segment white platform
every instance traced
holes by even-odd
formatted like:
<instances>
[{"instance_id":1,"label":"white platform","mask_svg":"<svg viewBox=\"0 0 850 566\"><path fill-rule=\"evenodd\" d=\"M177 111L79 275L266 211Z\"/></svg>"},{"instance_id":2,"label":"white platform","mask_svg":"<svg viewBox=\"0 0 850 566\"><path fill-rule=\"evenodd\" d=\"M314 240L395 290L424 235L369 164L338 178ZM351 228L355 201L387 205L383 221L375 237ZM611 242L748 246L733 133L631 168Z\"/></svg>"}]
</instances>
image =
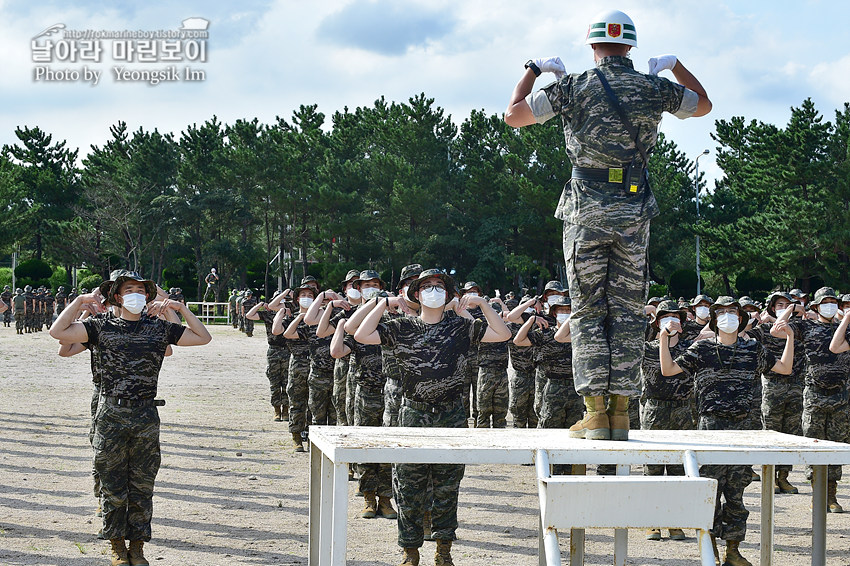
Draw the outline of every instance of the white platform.
<instances>
[{"instance_id":1,"label":"white platform","mask_svg":"<svg viewBox=\"0 0 850 566\"><path fill-rule=\"evenodd\" d=\"M622 466L656 463L683 463L687 452L700 464L737 464L762 466L761 565L772 565L774 466L778 464L814 465L812 565L825 566L826 531L826 465L831 464L850 464L850 445L806 438L769 431L631 431L629 442L595 441L569 438L564 429L454 429L310 426L311 453L309 566L345 565L347 535L348 463L447 463L470 464L533 464L536 450L546 450L552 464L616 464Z\"/></svg>"}]
</instances>

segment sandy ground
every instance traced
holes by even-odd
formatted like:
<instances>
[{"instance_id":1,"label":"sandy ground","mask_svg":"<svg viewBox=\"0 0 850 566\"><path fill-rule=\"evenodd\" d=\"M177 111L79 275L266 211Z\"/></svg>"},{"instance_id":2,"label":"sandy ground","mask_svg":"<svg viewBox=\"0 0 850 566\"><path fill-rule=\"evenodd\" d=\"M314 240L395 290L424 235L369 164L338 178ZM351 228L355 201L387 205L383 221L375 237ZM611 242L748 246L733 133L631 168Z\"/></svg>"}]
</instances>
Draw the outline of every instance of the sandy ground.
<instances>
[{"instance_id":1,"label":"sandy ground","mask_svg":"<svg viewBox=\"0 0 850 566\"><path fill-rule=\"evenodd\" d=\"M160 396L168 401L161 409L163 462L156 484L152 542L145 547L151 564L257 565L307 563L308 455L290 450L286 423L273 423L265 373L265 338L261 327L252 339L228 327L213 327L213 343L204 347L179 349L165 361L160 380ZM96 517L90 472L91 452L88 437L91 385L88 352L67 360L55 355L57 344L45 333L17 336L13 328L0 328L0 541L0 565L108 565L107 543L95 539L101 521ZM537 496L532 467L469 466L461 486L458 537L453 553L457 565L536 565ZM802 494L776 496L776 565L808 565L811 541L810 494L801 470L794 470L791 478ZM384 519L361 520L355 482L350 484L348 563L396 565L400 560L395 522ZM630 564L672 566L698 564L697 545L692 530L687 541L669 541L647 542L639 531L630 532ZM850 565L850 515L828 515L828 565ZM751 484L746 493L746 504L750 510L748 539L742 546L743 555L758 564L760 483ZM613 531L588 531L587 564L612 564ZM433 564L434 542L425 542L422 565ZM839 483L839 501L850 511L847 482Z\"/></svg>"}]
</instances>

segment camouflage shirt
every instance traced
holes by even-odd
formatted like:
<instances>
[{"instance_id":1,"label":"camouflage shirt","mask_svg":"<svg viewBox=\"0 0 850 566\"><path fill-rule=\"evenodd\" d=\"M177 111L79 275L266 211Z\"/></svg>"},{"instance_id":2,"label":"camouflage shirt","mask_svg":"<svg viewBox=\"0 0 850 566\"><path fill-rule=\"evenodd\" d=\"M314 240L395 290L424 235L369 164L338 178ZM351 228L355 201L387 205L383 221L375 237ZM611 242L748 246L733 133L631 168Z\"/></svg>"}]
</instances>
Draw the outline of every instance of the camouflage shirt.
<instances>
[{"instance_id":1,"label":"camouflage shirt","mask_svg":"<svg viewBox=\"0 0 850 566\"><path fill-rule=\"evenodd\" d=\"M483 343L479 344L478 353L478 366L488 368L507 369L508 361L508 353L509 349L508 342L497 342Z\"/></svg>"},{"instance_id":2,"label":"camouflage shirt","mask_svg":"<svg viewBox=\"0 0 850 566\"><path fill-rule=\"evenodd\" d=\"M253 296L249 298L245 298L242 303L245 313L246 313L258 304L258 300Z\"/></svg>"},{"instance_id":3,"label":"camouflage shirt","mask_svg":"<svg viewBox=\"0 0 850 566\"><path fill-rule=\"evenodd\" d=\"M753 339L746 340L739 337L734 345L725 345L714 339L708 339L695 342L675 360L682 370L693 377L699 415L711 414L722 418L735 419L746 418L752 407L753 396L756 389L756 380L761 380L761 375L768 372L776 362L776 358L759 342Z\"/></svg>"},{"instance_id":4,"label":"camouflage shirt","mask_svg":"<svg viewBox=\"0 0 850 566\"><path fill-rule=\"evenodd\" d=\"M682 326L682 330L680 340L692 342L696 340L697 337L702 331L705 326L704 324L700 324L694 320L686 320L685 324Z\"/></svg>"},{"instance_id":5,"label":"camouflage shirt","mask_svg":"<svg viewBox=\"0 0 850 566\"><path fill-rule=\"evenodd\" d=\"M810 386L815 386L831 392L837 391L845 386L847 378L846 368L839 362L840 356L829 351L829 346L838 325L833 323L825 323L806 319L794 320L790 323L796 334L799 333L803 346L805 361L805 385Z\"/></svg>"},{"instance_id":6,"label":"camouflage shirt","mask_svg":"<svg viewBox=\"0 0 850 566\"><path fill-rule=\"evenodd\" d=\"M67 297L68 296L64 293L60 292L55 295L56 301L57 306L60 307L64 308L66 303Z\"/></svg>"},{"instance_id":7,"label":"camouflage shirt","mask_svg":"<svg viewBox=\"0 0 850 566\"><path fill-rule=\"evenodd\" d=\"M45 312L49 313L53 312L54 308L55 298L53 295L45 295L44 300Z\"/></svg>"},{"instance_id":8,"label":"camouflage shirt","mask_svg":"<svg viewBox=\"0 0 850 566\"><path fill-rule=\"evenodd\" d=\"M292 356L299 358L307 358L310 354L308 343L305 339L302 339L300 329L308 327L302 320L299 324L298 328L299 330L299 338L295 339L286 339L286 345ZM282 325L284 333L295 318L295 316L289 315L291 316L285 316L282 320Z\"/></svg>"},{"instance_id":9,"label":"camouflage shirt","mask_svg":"<svg viewBox=\"0 0 850 566\"><path fill-rule=\"evenodd\" d=\"M357 342L352 335L346 335L344 339L345 345L349 347L351 351L350 364L350 369L353 373L353 377L356 383L362 386L372 388L383 388L386 378L383 372L382 349L381 345L365 345Z\"/></svg>"},{"instance_id":10,"label":"camouflage shirt","mask_svg":"<svg viewBox=\"0 0 850 566\"><path fill-rule=\"evenodd\" d=\"M335 361L330 354L330 346L333 336L332 334L320 339L316 333L317 325L310 326L306 325L299 325L298 330L299 337L307 342L310 354L311 366L317 370L327 372L333 372Z\"/></svg>"},{"instance_id":11,"label":"camouflage shirt","mask_svg":"<svg viewBox=\"0 0 850 566\"><path fill-rule=\"evenodd\" d=\"M764 376L771 380L793 380L798 382L802 380L805 370L805 349L802 342L800 327L792 324L791 327L795 334L794 345L794 354L792 372L790 375L777 374L771 370ZM769 334L774 323L763 323L752 329L747 331L747 334L760 342L774 355L776 359L780 359L784 350L786 342L785 338L777 338Z\"/></svg>"},{"instance_id":12,"label":"camouflage shirt","mask_svg":"<svg viewBox=\"0 0 850 566\"><path fill-rule=\"evenodd\" d=\"M661 375L660 361L659 340L645 341L645 350L641 365L641 379L643 386L642 397L649 399L682 401L690 398L693 390L693 379L685 371L673 376L665 376ZM675 359L687 350L691 343L680 338L676 345L670 347L671 358Z\"/></svg>"},{"instance_id":13,"label":"camouflage shirt","mask_svg":"<svg viewBox=\"0 0 850 566\"><path fill-rule=\"evenodd\" d=\"M143 316L137 321L128 321L122 318L111 317L107 318L91 317L82 322L88 334L88 344L97 349L101 379L101 394L134 400L151 399L156 396L159 373L167 346L178 342L185 330L184 326L151 317Z\"/></svg>"},{"instance_id":14,"label":"camouflage shirt","mask_svg":"<svg viewBox=\"0 0 850 566\"><path fill-rule=\"evenodd\" d=\"M511 338L508 342L510 357L510 363L515 371L528 374L533 371L534 365L533 357L534 355L534 348L530 346L517 346L513 341L522 325L508 322L506 325L511 333ZM524 320L527 320L527 314L523 313Z\"/></svg>"},{"instance_id":15,"label":"camouflage shirt","mask_svg":"<svg viewBox=\"0 0 850 566\"><path fill-rule=\"evenodd\" d=\"M535 326L528 333L528 338L534 348L538 364L543 371L547 379L572 379L572 347L570 342L563 343L555 341L554 336L557 330L554 324L545 329Z\"/></svg>"},{"instance_id":16,"label":"camouflage shirt","mask_svg":"<svg viewBox=\"0 0 850 566\"><path fill-rule=\"evenodd\" d=\"M277 312L270 309L263 309L256 313L260 320L264 323L267 336L268 345L279 347L286 347L288 342L286 338L284 338L283 334L278 335L274 335L272 331L273 322Z\"/></svg>"},{"instance_id":17,"label":"camouflage shirt","mask_svg":"<svg viewBox=\"0 0 850 566\"><path fill-rule=\"evenodd\" d=\"M449 405L461 399L467 360L470 355L474 355L488 327L485 321L466 319L449 310L437 324L427 324L417 317L403 316L381 322L377 328L382 345L393 347L400 370L402 390L405 397L414 401L437 405Z\"/></svg>"},{"instance_id":18,"label":"camouflage shirt","mask_svg":"<svg viewBox=\"0 0 850 566\"><path fill-rule=\"evenodd\" d=\"M401 370L397 361L394 346L381 345L383 369L384 375L389 379L401 381ZM384 322L408 315L401 313L384 312L386 313L381 317Z\"/></svg>"},{"instance_id":19,"label":"camouflage shirt","mask_svg":"<svg viewBox=\"0 0 850 566\"><path fill-rule=\"evenodd\" d=\"M568 75L529 95L526 100L537 122L542 123L556 116L561 116L566 143L566 151L574 167L615 168L627 166L635 158L642 161L633 140L612 105L594 69ZM692 116L697 108L698 94L665 78L635 72L631 59L623 56L607 56L595 64L605 76L649 154L657 141L657 129L664 111L683 119ZM631 225L653 217L659 213L656 200L649 190L632 195L609 183L573 180L564 187L555 217L574 224L606 227Z\"/></svg>"}]
</instances>

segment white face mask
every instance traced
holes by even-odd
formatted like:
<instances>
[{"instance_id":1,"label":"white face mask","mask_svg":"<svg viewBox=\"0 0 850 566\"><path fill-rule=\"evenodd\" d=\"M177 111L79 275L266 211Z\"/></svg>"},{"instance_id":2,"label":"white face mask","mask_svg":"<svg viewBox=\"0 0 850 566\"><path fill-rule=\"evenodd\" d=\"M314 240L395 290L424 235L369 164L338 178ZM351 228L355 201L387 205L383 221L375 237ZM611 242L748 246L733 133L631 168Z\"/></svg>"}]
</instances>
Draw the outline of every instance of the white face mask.
<instances>
[{"instance_id":1,"label":"white face mask","mask_svg":"<svg viewBox=\"0 0 850 566\"><path fill-rule=\"evenodd\" d=\"M349 299L356 300L361 298L361 294L359 290L353 287L350 287L346 292L346 294Z\"/></svg>"},{"instance_id":2,"label":"white face mask","mask_svg":"<svg viewBox=\"0 0 850 566\"><path fill-rule=\"evenodd\" d=\"M733 313L722 313L717 318L717 328L721 331L728 333L736 333L739 325L739 317Z\"/></svg>"},{"instance_id":3,"label":"white face mask","mask_svg":"<svg viewBox=\"0 0 850 566\"><path fill-rule=\"evenodd\" d=\"M671 332L671 330L674 322L678 322L680 320L676 317L665 317L660 320L659 325L660 330L667 330L669 334L675 334L679 331Z\"/></svg>"},{"instance_id":4,"label":"white face mask","mask_svg":"<svg viewBox=\"0 0 850 566\"><path fill-rule=\"evenodd\" d=\"M122 307L132 314L140 314L146 305L146 296L139 293L130 293L122 296Z\"/></svg>"},{"instance_id":5,"label":"white face mask","mask_svg":"<svg viewBox=\"0 0 850 566\"><path fill-rule=\"evenodd\" d=\"M696 316L701 319L705 320L705 319L709 318L709 308L707 307L696 307L695 312Z\"/></svg>"},{"instance_id":6,"label":"white face mask","mask_svg":"<svg viewBox=\"0 0 850 566\"><path fill-rule=\"evenodd\" d=\"M553 294L548 297L546 301L549 306L551 306L558 301L559 297L559 295Z\"/></svg>"},{"instance_id":7,"label":"white face mask","mask_svg":"<svg viewBox=\"0 0 850 566\"><path fill-rule=\"evenodd\" d=\"M298 301L301 307L306 309L310 307L313 302L314 299L310 297L301 297Z\"/></svg>"},{"instance_id":8,"label":"white face mask","mask_svg":"<svg viewBox=\"0 0 850 566\"><path fill-rule=\"evenodd\" d=\"M837 314L838 310L838 305L834 303L821 303L818 307L818 311L821 316L827 319L831 319Z\"/></svg>"},{"instance_id":9,"label":"white face mask","mask_svg":"<svg viewBox=\"0 0 850 566\"><path fill-rule=\"evenodd\" d=\"M480 295L476 292L467 292L466 295L472 297L477 297Z\"/></svg>"},{"instance_id":10,"label":"white face mask","mask_svg":"<svg viewBox=\"0 0 850 566\"><path fill-rule=\"evenodd\" d=\"M566 313L557 313L556 318L559 324L562 324L569 320L570 316L570 314Z\"/></svg>"},{"instance_id":11,"label":"white face mask","mask_svg":"<svg viewBox=\"0 0 850 566\"><path fill-rule=\"evenodd\" d=\"M420 302L425 306L431 308L439 308L445 305L446 291L442 289L435 288L430 291L422 291L420 294Z\"/></svg>"},{"instance_id":12,"label":"white face mask","mask_svg":"<svg viewBox=\"0 0 850 566\"><path fill-rule=\"evenodd\" d=\"M407 295L408 287L409 286L404 286L401 290L401 295L406 301L408 297Z\"/></svg>"},{"instance_id":13,"label":"white face mask","mask_svg":"<svg viewBox=\"0 0 850 566\"><path fill-rule=\"evenodd\" d=\"M787 308L783 309L779 309L775 310L776 316L777 318L781 318L787 310Z\"/></svg>"},{"instance_id":14,"label":"white face mask","mask_svg":"<svg viewBox=\"0 0 850 566\"><path fill-rule=\"evenodd\" d=\"M370 287L364 288L361 292L364 299L368 301L376 296L380 292L379 288Z\"/></svg>"}]
</instances>

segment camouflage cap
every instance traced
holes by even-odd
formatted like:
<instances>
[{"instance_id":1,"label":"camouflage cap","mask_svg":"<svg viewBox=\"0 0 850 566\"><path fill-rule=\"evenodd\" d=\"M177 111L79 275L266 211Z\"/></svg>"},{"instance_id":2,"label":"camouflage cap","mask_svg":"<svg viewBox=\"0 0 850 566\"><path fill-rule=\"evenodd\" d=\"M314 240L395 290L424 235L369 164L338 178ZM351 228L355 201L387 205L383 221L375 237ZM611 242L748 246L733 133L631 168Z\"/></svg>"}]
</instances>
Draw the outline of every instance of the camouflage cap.
<instances>
[{"instance_id":1,"label":"camouflage cap","mask_svg":"<svg viewBox=\"0 0 850 566\"><path fill-rule=\"evenodd\" d=\"M789 294L794 297L799 299L800 298L808 296L808 294L804 292L800 289L799 288L795 288L790 291Z\"/></svg>"},{"instance_id":2,"label":"camouflage cap","mask_svg":"<svg viewBox=\"0 0 850 566\"><path fill-rule=\"evenodd\" d=\"M422 265L417 263L408 265L402 268L400 275L400 281L404 281L407 279L418 277L422 270Z\"/></svg>"},{"instance_id":3,"label":"camouflage cap","mask_svg":"<svg viewBox=\"0 0 850 566\"><path fill-rule=\"evenodd\" d=\"M506 306L511 310L515 308L519 305L519 301L515 298L510 298L505 301Z\"/></svg>"},{"instance_id":4,"label":"camouflage cap","mask_svg":"<svg viewBox=\"0 0 850 566\"><path fill-rule=\"evenodd\" d=\"M80 288L80 293L83 294L87 294L89 292L88 288L82 288L81 290Z\"/></svg>"},{"instance_id":5,"label":"camouflage cap","mask_svg":"<svg viewBox=\"0 0 850 566\"><path fill-rule=\"evenodd\" d=\"M319 291L313 286L305 283L301 285L293 290L295 297L297 298L299 294L303 291L308 291L312 294L314 299L318 297Z\"/></svg>"},{"instance_id":6,"label":"camouflage cap","mask_svg":"<svg viewBox=\"0 0 850 566\"><path fill-rule=\"evenodd\" d=\"M710 311L710 315L709 326L712 331L717 332L717 324L716 309L723 307L729 307L734 306L738 312L739 324L737 332L742 332L746 327L750 320L749 315L743 309L740 303L732 297L728 296L721 296L709 307Z\"/></svg>"},{"instance_id":7,"label":"camouflage cap","mask_svg":"<svg viewBox=\"0 0 850 566\"><path fill-rule=\"evenodd\" d=\"M4 290L11 290L11 289L10 285L5 285L4 288Z\"/></svg>"},{"instance_id":8,"label":"camouflage cap","mask_svg":"<svg viewBox=\"0 0 850 566\"><path fill-rule=\"evenodd\" d=\"M760 308L756 302L752 298L748 296L742 296L738 301L741 307L745 310L749 307L758 310Z\"/></svg>"},{"instance_id":9,"label":"camouflage cap","mask_svg":"<svg viewBox=\"0 0 850 566\"><path fill-rule=\"evenodd\" d=\"M560 281L554 280L550 280L552 281L547 282L544 288L543 294L547 291L554 291L560 293L565 293L566 291Z\"/></svg>"},{"instance_id":10,"label":"camouflage cap","mask_svg":"<svg viewBox=\"0 0 850 566\"><path fill-rule=\"evenodd\" d=\"M567 307L571 307L571 302L570 298L562 295L555 297L549 305L549 314L555 314L553 311Z\"/></svg>"},{"instance_id":11,"label":"camouflage cap","mask_svg":"<svg viewBox=\"0 0 850 566\"><path fill-rule=\"evenodd\" d=\"M318 281L315 277L308 275L301 280L301 286L307 285L307 284L311 283L315 283L318 288Z\"/></svg>"},{"instance_id":12,"label":"camouflage cap","mask_svg":"<svg viewBox=\"0 0 850 566\"><path fill-rule=\"evenodd\" d=\"M31 285L27 285L24 287L24 291L26 292L30 292L32 291L32 287Z\"/></svg>"},{"instance_id":13,"label":"camouflage cap","mask_svg":"<svg viewBox=\"0 0 850 566\"><path fill-rule=\"evenodd\" d=\"M130 272L124 269L116 269L111 272L109 279L101 283L99 287L99 291L104 300L108 299L111 287L116 278L120 276L129 274Z\"/></svg>"},{"instance_id":14,"label":"camouflage cap","mask_svg":"<svg viewBox=\"0 0 850 566\"><path fill-rule=\"evenodd\" d=\"M843 303L850 302L850 294L844 294L840 296L840 303Z\"/></svg>"},{"instance_id":15,"label":"camouflage cap","mask_svg":"<svg viewBox=\"0 0 850 566\"><path fill-rule=\"evenodd\" d=\"M838 302L838 297L834 289L830 287L822 287L815 292L814 299L810 303L810 305L818 305L825 299L830 298L834 299Z\"/></svg>"},{"instance_id":16,"label":"camouflage cap","mask_svg":"<svg viewBox=\"0 0 850 566\"><path fill-rule=\"evenodd\" d=\"M647 305L652 305L656 306L663 300L661 299L663 298L655 296L657 297L652 297L647 301Z\"/></svg>"},{"instance_id":17,"label":"camouflage cap","mask_svg":"<svg viewBox=\"0 0 850 566\"><path fill-rule=\"evenodd\" d=\"M61 285L58 287L58 291L60 292L64 292L65 291L65 287Z\"/></svg>"},{"instance_id":18,"label":"camouflage cap","mask_svg":"<svg viewBox=\"0 0 850 566\"><path fill-rule=\"evenodd\" d=\"M697 306L700 302L708 302L709 304L713 303L713 299L709 296L704 294L700 294L693 298L690 303L690 306L693 307Z\"/></svg>"},{"instance_id":19,"label":"camouflage cap","mask_svg":"<svg viewBox=\"0 0 850 566\"><path fill-rule=\"evenodd\" d=\"M408 286L406 299L415 304L420 304L415 295L424 281L430 278L436 277L443 281L446 288L446 303L450 302L454 297L455 293L455 284L453 278L439 269L429 269L421 272L417 278Z\"/></svg>"},{"instance_id":20,"label":"camouflage cap","mask_svg":"<svg viewBox=\"0 0 850 566\"><path fill-rule=\"evenodd\" d=\"M359 275L357 281L362 282L372 280L378 280L381 290L385 289L386 286L384 282L381 278L377 271L371 270L363 270Z\"/></svg>"},{"instance_id":21,"label":"camouflage cap","mask_svg":"<svg viewBox=\"0 0 850 566\"><path fill-rule=\"evenodd\" d=\"M24 291L20 288L16 288L15 292L19 294L23 293Z\"/></svg>"},{"instance_id":22,"label":"camouflage cap","mask_svg":"<svg viewBox=\"0 0 850 566\"><path fill-rule=\"evenodd\" d=\"M663 315L674 314L678 316L681 324L684 324L687 319L686 307L679 304L675 301L669 299L660 302L657 306L655 314L651 324L655 329L659 328L659 322Z\"/></svg>"},{"instance_id":23,"label":"camouflage cap","mask_svg":"<svg viewBox=\"0 0 850 566\"><path fill-rule=\"evenodd\" d=\"M247 296L251 296L253 295L253 291L249 288L245 290L244 293L247 298Z\"/></svg>"},{"instance_id":24,"label":"camouflage cap","mask_svg":"<svg viewBox=\"0 0 850 566\"><path fill-rule=\"evenodd\" d=\"M480 290L481 290L479 285L474 281L467 281L463 286L463 292L467 292L474 288L478 288L480 292Z\"/></svg>"},{"instance_id":25,"label":"camouflage cap","mask_svg":"<svg viewBox=\"0 0 850 566\"><path fill-rule=\"evenodd\" d=\"M777 301L782 298L787 300L793 304L799 304L799 301L789 293L781 292L775 292L768 296L767 301L767 307L766 309L768 314L773 317L777 317L775 310L775 306Z\"/></svg>"},{"instance_id":26,"label":"camouflage cap","mask_svg":"<svg viewBox=\"0 0 850 566\"><path fill-rule=\"evenodd\" d=\"M351 282L359 277L360 272L357 270L349 270L345 277L341 283L342 287Z\"/></svg>"},{"instance_id":27,"label":"camouflage cap","mask_svg":"<svg viewBox=\"0 0 850 566\"><path fill-rule=\"evenodd\" d=\"M156 296L156 284L151 280L145 279L135 272L129 271L125 271L116 277L111 286L108 296L107 301L111 304L119 306L115 301L114 296L119 293L121 286L128 281L134 281L141 282L145 288L147 301L152 301ZM83 289L83 293L87 292Z\"/></svg>"}]
</instances>

